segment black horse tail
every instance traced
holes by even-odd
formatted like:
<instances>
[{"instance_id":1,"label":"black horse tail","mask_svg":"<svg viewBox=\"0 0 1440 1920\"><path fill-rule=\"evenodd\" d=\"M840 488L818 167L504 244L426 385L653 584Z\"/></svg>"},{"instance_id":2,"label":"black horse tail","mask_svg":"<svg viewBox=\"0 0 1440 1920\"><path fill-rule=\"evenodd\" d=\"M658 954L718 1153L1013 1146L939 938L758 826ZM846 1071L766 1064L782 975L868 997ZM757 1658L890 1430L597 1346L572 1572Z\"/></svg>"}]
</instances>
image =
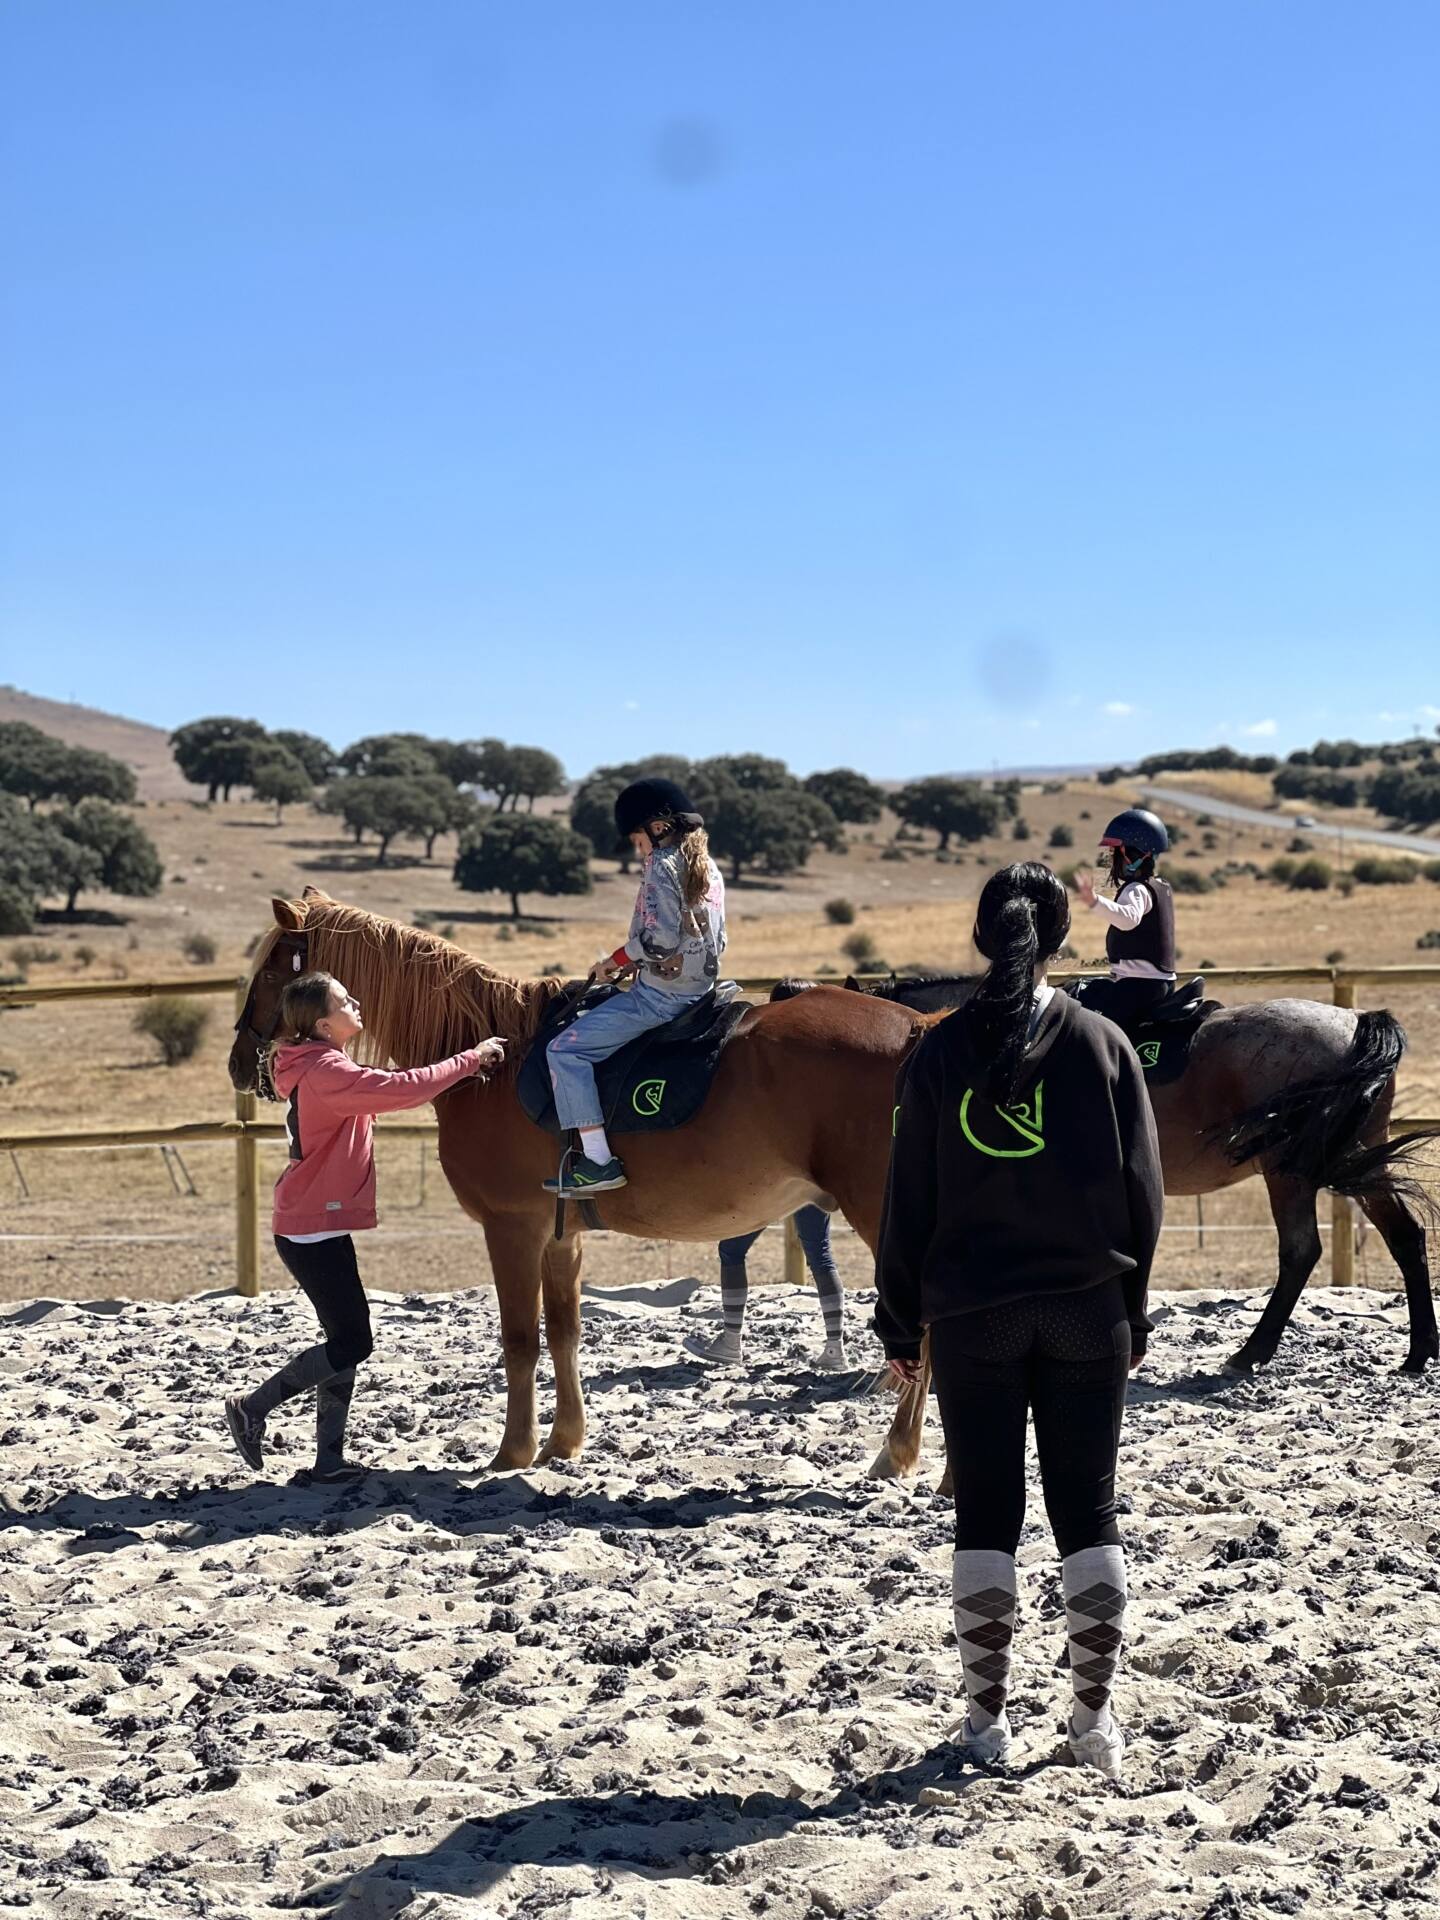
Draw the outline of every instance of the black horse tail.
<instances>
[{"instance_id":1,"label":"black horse tail","mask_svg":"<svg viewBox=\"0 0 1440 1920\"><path fill-rule=\"evenodd\" d=\"M1419 1131L1403 1139L1366 1145L1361 1138L1406 1049L1406 1034L1399 1022L1387 1011L1359 1013L1355 1035L1346 1056L1334 1072L1294 1083L1215 1129L1215 1136L1235 1166L1263 1159L1266 1170L1295 1178L1313 1187L1357 1199L1387 1193L1423 1204L1425 1193L1408 1167L1437 1130Z\"/></svg>"}]
</instances>

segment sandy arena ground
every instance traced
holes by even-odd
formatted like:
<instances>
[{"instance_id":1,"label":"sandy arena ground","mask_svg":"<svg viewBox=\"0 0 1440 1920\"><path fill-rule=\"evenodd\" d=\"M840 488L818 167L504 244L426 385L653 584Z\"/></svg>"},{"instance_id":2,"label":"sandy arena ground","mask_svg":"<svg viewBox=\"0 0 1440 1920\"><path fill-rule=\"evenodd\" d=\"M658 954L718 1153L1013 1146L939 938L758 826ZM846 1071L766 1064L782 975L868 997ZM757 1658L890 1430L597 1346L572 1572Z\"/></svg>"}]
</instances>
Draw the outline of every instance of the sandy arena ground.
<instances>
[{"instance_id":1,"label":"sandy arena ground","mask_svg":"<svg viewBox=\"0 0 1440 1920\"><path fill-rule=\"evenodd\" d=\"M683 1356L683 1333L714 1323L715 1293L682 1284L590 1297L584 1336L592 1441L582 1462L495 1478L482 1471L499 1431L500 1375L489 1292L377 1300L377 1353L356 1399L355 1450L385 1470L343 1493L284 1484L305 1455L305 1413L277 1420L272 1473L258 1486L227 1449L217 1411L223 1385L253 1379L311 1333L292 1294L83 1307L40 1300L4 1316L5 1427L0 1434L0 1911L79 1920L181 1914L228 1920L294 1910L365 1920L497 1920L556 1913L700 1920L704 1916L1193 1920L1288 1913L1429 1915L1440 1889L1440 1602L1435 1373L1415 1384L1390 1373L1404 1346L1397 1298L1312 1291L1270 1372L1246 1384L1217 1376L1257 1303L1208 1291L1163 1306L1151 1360L1134 1388L1122 1462L1133 1591L1130 1644L1117 1703L1133 1740L1123 1786L1060 1764L1063 1620L1037 1493L1025 1543L1014 1700L1020 1751L1007 1777L965 1771L945 1742L957 1716L958 1660L948 1619L948 1506L930 1493L863 1478L887 1406L805 1366L820 1334L813 1299L767 1290L752 1307L751 1370L712 1374Z\"/></svg>"}]
</instances>

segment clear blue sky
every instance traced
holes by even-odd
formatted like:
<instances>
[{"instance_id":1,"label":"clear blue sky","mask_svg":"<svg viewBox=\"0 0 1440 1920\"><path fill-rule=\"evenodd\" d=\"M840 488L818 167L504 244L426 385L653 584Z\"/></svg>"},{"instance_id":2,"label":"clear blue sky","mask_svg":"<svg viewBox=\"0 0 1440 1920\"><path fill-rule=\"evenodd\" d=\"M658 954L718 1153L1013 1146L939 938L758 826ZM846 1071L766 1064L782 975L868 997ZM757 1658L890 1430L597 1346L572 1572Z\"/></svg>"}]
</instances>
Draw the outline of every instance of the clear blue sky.
<instances>
[{"instance_id":1,"label":"clear blue sky","mask_svg":"<svg viewBox=\"0 0 1440 1920\"><path fill-rule=\"evenodd\" d=\"M0 680L167 725L220 710L346 739L389 727L544 743L573 770L646 751L758 750L894 775L997 763L1070 762L1227 738L1286 748L1328 731L1384 735L1439 717L1440 515L1440 20L1434 0L899 0L302 0L13 0L1 9Z\"/></svg>"}]
</instances>

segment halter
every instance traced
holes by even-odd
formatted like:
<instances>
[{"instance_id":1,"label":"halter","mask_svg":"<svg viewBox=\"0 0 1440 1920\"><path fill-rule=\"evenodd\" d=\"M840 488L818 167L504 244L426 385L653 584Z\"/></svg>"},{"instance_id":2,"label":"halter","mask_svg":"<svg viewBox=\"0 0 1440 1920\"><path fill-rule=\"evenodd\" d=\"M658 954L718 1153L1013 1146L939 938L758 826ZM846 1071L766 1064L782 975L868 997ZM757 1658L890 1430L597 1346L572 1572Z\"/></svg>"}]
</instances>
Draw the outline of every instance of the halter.
<instances>
[{"instance_id":1,"label":"halter","mask_svg":"<svg viewBox=\"0 0 1440 1920\"><path fill-rule=\"evenodd\" d=\"M269 1048L280 1019L281 996L277 993L274 1013L263 1033L254 1024L254 1004L257 988L261 980L294 978L306 970L309 940L303 931L284 931L276 941L264 965L252 978L247 996L235 1026L237 1044L254 1046L256 1091L260 1098L278 1101L269 1067Z\"/></svg>"}]
</instances>

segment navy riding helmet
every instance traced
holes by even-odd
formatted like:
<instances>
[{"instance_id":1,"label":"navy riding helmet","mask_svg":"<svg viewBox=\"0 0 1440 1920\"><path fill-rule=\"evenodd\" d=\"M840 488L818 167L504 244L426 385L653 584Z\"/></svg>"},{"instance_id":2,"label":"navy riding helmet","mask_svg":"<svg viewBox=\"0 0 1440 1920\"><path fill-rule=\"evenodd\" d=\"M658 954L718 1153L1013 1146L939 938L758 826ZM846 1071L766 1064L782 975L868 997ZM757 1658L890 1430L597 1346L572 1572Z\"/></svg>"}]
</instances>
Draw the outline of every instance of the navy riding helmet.
<instances>
[{"instance_id":1,"label":"navy riding helmet","mask_svg":"<svg viewBox=\"0 0 1440 1920\"><path fill-rule=\"evenodd\" d=\"M1125 849L1152 857L1168 851L1169 841L1167 832L1162 822L1154 813L1144 809L1132 808L1124 811L1113 818L1106 827L1100 841L1101 847Z\"/></svg>"},{"instance_id":2,"label":"navy riding helmet","mask_svg":"<svg viewBox=\"0 0 1440 1920\"><path fill-rule=\"evenodd\" d=\"M621 791L615 802L615 817L618 833L622 839L644 829L657 820L672 824L683 832L690 832L703 825L703 818L694 807L683 789L674 781L661 777L651 777L634 782Z\"/></svg>"}]
</instances>

